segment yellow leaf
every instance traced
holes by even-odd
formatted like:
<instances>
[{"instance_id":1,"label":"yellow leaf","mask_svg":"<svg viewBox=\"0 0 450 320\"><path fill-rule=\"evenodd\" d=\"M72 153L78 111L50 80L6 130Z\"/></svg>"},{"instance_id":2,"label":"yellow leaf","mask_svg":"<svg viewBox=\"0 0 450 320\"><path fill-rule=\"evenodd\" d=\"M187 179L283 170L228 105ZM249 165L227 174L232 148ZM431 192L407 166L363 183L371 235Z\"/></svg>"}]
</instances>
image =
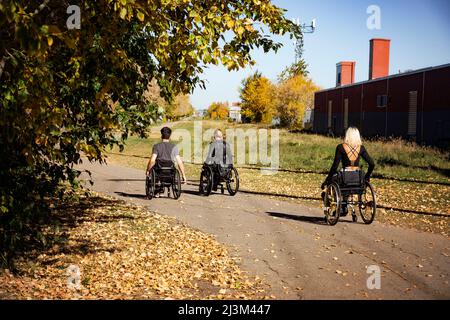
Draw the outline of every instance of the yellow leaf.
<instances>
[{"instance_id":1,"label":"yellow leaf","mask_svg":"<svg viewBox=\"0 0 450 320\"><path fill-rule=\"evenodd\" d=\"M53 42L53 38L52 37L48 37L47 40L48 46L52 46Z\"/></svg>"},{"instance_id":2,"label":"yellow leaf","mask_svg":"<svg viewBox=\"0 0 450 320\"><path fill-rule=\"evenodd\" d=\"M144 21L144 14L142 12L138 12L137 15L137 17L141 22Z\"/></svg>"},{"instance_id":3,"label":"yellow leaf","mask_svg":"<svg viewBox=\"0 0 450 320\"><path fill-rule=\"evenodd\" d=\"M126 8L122 8L120 12L120 17L121 19L125 19L127 13L127 9Z\"/></svg>"}]
</instances>

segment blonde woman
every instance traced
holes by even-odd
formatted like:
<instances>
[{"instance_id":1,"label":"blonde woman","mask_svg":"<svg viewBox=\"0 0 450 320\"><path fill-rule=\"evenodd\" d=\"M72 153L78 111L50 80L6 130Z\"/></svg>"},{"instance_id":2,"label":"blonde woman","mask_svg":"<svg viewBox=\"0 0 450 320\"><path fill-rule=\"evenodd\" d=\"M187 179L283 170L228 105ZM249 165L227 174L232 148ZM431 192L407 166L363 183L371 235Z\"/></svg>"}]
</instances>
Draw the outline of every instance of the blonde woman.
<instances>
[{"instance_id":1,"label":"blonde woman","mask_svg":"<svg viewBox=\"0 0 450 320\"><path fill-rule=\"evenodd\" d=\"M362 142L359 130L353 127L347 129L343 143L337 146L333 163L328 175L325 181L322 185L322 189L323 189L332 182L337 180L337 171L340 163L342 162L342 168L349 170L359 170L360 160L362 158L366 161L369 167L365 176L365 181L370 181L370 177L373 171L375 166L374 162L363 145ZM345 208L343 216L348 212Z\"/></svg>"}]
</instances>

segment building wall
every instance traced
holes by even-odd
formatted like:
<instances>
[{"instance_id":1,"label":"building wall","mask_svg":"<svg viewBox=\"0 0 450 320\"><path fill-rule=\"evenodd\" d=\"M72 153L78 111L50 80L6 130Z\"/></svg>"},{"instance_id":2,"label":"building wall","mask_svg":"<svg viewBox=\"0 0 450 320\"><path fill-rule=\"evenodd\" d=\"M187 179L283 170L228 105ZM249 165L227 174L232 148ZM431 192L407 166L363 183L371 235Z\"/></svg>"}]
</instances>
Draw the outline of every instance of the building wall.
<instances>
[{"instance_id":1,"label":"building wall","mask_svg":"<svg viewBox=\"0 0 450 320\"><path fill-rule=\"evenodd\" d=\"M426 73L425 78L425 89L423 113L423 131L421 134L424 141L429 143L436 140L442 140L446 141L450 140L450 67L438 70L434 72Z\"/></svg>"},{"instance_id":2,"label":"building wall","mask_svg":"<svg viewBox=\"0 0 450 320\"><path fill-rule=\"evenodd\" d=\"M376 81L364 84L362 88L363 92L362 115L362 120L361 129L363 133L364 131L364 136L368 137L385 136L386 131L386 127L387 117L386 108L381 108L377 106L377 95L387 95L387 81L383 80L378 80L380 81Z\"/></svg>"},{"instance_id":3,"label":"building wall","mask_svg":"<svg viewBox=\"0 0 450 320\"><path fill-rule=\"evenodd\" d=\"M362 125L362 104L361 102L362 86L352 86L350 87L343 88L343 100L348 99L348 126L352 126L361 129ZM344 127L342 131L347 130Z\"/></svg>"},{"instance_id":4,"label":"building wall","mask_svg":"<svg viewBox=\"0 0 450 320\"><path fill-rule=\"evenodd\" d=\"M360 129L364 137L399 137L429 144L435 144L446 140L450 142L450 65L444 67L380 79L353 85L336 88L315 93L314 121L313 130L317 133L324 134L328 133L330 128L335 135L343 135L345 131L344 109L345 99L348 99L348 126L355 126ZM417 91L417 117L410 115L410 97ZM388 95L387 106L383 107L378 106L378 99L379 95ZM332 111L331 128L328 127L328 107L330 100L332 104ZM408 132L411 127L410 120L416 118L415 135Z\"/></svg>"}]
</instances>

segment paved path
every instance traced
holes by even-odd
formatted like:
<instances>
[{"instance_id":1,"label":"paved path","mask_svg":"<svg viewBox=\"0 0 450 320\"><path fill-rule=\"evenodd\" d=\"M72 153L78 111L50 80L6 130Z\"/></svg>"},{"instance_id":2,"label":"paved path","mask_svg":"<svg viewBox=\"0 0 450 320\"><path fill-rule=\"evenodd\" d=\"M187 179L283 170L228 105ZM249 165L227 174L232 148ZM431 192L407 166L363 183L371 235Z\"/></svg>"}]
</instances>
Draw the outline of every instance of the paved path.
<instances>
[{"instance_id":1,"label":"paved path","mask_svg":"<svg viewBox=\"0 0 450 320\"><path fill-rule=\"evenodd\" d=\"M176 218L192 227L216 236L217 240L235 249L234 253L241 258L241 268L253 275L258 275L272 286L273 294L279 299L359 299L363 298L378 299L450 299L449 273L450 269L450 240L444 236L391 226L375 222L368 226L361 223L351 223L351 217L343 218L334 228L324 224L321 209L267 197L239 193L234 197L218 194L205 198L197 195L197 188L193 182L183 186L183 194L179 200L164 198L149 200L144 199L144 171L111 165L103 166L86 163L80 168L92 171L95 184L91 189L140 205L144 205L153 211ZM366 266L379 265L381 272L381 290L368 290L367 285L368 276Z\"/></svg>"}]
</instances>

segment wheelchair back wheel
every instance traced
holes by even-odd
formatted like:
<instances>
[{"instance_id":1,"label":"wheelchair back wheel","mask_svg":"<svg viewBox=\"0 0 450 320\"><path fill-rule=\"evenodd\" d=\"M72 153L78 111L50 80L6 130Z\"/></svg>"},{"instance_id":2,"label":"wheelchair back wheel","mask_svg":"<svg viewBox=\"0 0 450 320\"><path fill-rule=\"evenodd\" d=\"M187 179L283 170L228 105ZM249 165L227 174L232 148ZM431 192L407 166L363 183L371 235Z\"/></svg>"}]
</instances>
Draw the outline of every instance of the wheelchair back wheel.
<instances>
[{"instance_id":1,"label":"wheelchair back wheel","mask_svg":"<svg viewBox=\"0 0 450 320\"><path fill-rule=\"evenodd\" d=\"M372 186L369 182L366 182L365 188L364 192L360 195L359 196L359 208L360 214L365 224L371 224L374 220L376 212L376 195Z\"/></svg>"},{"instance_id":2,"label":"wheelchair back wheel","mask_svg":"<svg viewBox=\"0 0 450 320\"><path fill-rule=\"evenodd\" d=\"M146 187L145 185L147 199L150 200L155 196L155 188L156 190L155 183L155 173L153 169L150 174L146 178Z\"/></svg>"},{"instance_id":3,"label":"wheelchair back wheel","mask_svg":"<svg viewBox=\"0 0 450 320\"><path fill-rule=\"evenodd\" d=\"M211 168L207 166L204 166L201 173L199 187L199 193L204 196L209 196L212 190L213 180L213 173Z\"/></svg>"},{"instance_id":4,"label":"wheelchair back wheel","mask_svg":"<svg viewBox=\"0 0 450 320\"><path fill-rule=\"evenodd\" d=\"M341 211L341 204L342 200L340 191L339 186L335 183L331 183L327 188L325 194L324 200L325 214L325 218L327 223L332 226L336 225L339 219Z\"/></svg>"},{"instance_id":5,"label":"wheelchair back wheel","mask_svg":"<svg viewBox=\"0 0 450 320\"><path fill-rule=\"evenodd\" d=\"M232 196L236 195L239 189L239 176L237 171L234 167L227 173L226 182L226 186L229 193Z\"/></svg>"},{"instance_id":6,"label":"wheelchair back wheel","mask_svg":"<svg viewBox=\"0 0 450 320\"><path fill-rule=\"evenodd\" d=\"M174 199L176 199L180 198L181 194L181 179L180 174L178 170L175 170L174 179L172 186L172 188Z\"/></svg>"}]
</instances>

